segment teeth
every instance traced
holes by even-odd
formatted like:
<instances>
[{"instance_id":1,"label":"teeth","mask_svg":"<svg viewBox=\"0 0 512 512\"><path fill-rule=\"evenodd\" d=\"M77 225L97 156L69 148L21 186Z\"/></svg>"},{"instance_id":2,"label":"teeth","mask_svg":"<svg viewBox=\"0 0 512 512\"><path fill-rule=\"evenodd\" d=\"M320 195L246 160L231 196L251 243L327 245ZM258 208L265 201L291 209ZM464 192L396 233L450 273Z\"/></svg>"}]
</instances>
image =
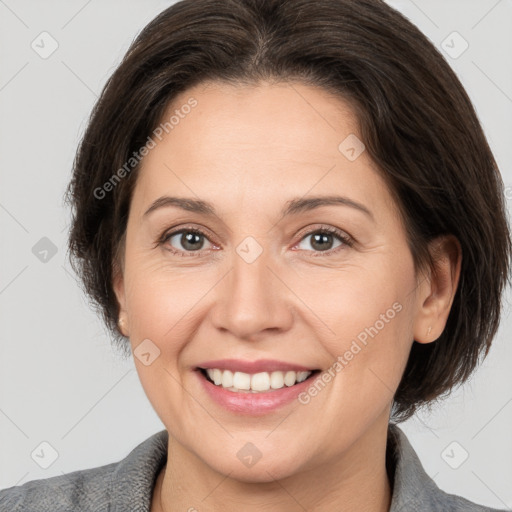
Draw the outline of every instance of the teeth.
<instances>
[{"instance_id":1,"label":"teeth","mask_svg":"<svg viewBox=\"0 0 512 512\"><path fill-rule=\"evenodd\" d=\"M287 386L291 386L295 384L297 375L296 374L296 373L292 371L288 371L284 376L284 384Z\"/></svg>"},{"instance_id":2,"label":"teeth","mask_svg":"<svg viewBox=\"0 0 512 512\"><path fill-rule=\"evenodd\" d=\"M222 382L222 372L218 369L214 369L213 372L213 378L210 372L208 374L212 379L216 385L220 385Z\"/></svg>"},{"instance_id":3,"label":"teeth","mask_svg":"<svg viewBox=\"0 0 512 512\"><path fill-rule=\"evenodd\" d=\"M233 374L231 371L227 370L223 372L222 377L221 386L225 388L228 388L233 386ZM211 375L209 375L210 377L211 379Z\"/></svg>"},{"instance_id":4,"label":"teeth","mask_svg":"<svg viewBox=\"0 0 512 512\"><path fill-rule=\"evenodd\" d=\"M257 374L252 375L251 380L250 378L251 389L255 391L266 391L270 389L271 385L271 378L268 372L262 372Z\"/></svg>"},{"instance_id":5,"label":"teeth","mask_svg":"<svg viewBox=\"0 0 512 512\"><path fill-rule=\"evenodd\" d=\"M235 372L233 378L232 386L240 390L247 390L251 389L251 376L248 374L240 372Z\"/></svg>"},{"instance_id":6,"label":"teeth","mask_svg":"<svg viewBox=\"0 0 512 512\"><path fill-rule=\"evenodd\" d=\"M270 376L270 387L273 389L279 389L283 387L284 387L284 376L283 372L277 371L272 373Z\"/></svg>"},{"instance_id":7,"label":"teeth","mask_svg":"<svg viewBox=\"0 0 512 512\"><path fill-rule=\"evenodd\" d=\"M313 373L310 371L302 371L298 372L292 371L283 372L279 371L271 372L262 372L255 374L249 374L242 372L236 372L234 373L229 370L213 369L206 369L207 374L214 384L235 392L245 392L254 393L280 389L286 386L290 387L307 379Z\"/></svg>"}]
</instances>

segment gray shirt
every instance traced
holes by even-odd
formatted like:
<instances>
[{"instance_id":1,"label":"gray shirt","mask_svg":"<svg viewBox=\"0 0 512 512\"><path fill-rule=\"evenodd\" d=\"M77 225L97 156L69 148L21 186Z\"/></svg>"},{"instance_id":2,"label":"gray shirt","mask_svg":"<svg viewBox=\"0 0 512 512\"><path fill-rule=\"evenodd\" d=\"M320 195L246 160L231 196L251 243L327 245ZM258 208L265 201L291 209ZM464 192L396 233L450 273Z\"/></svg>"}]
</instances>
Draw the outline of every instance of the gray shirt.
<instances>
[{"instance_id":1,"label":"gray shirt","mask_svg":"<svg viewBox=\"0 0 512 512\"><path fill-rule=\"evenodd\" d=\"M145 512L149 511L153 487L159 472L166 462L168 435L167 430L162 430L147 439L132 450L127 457L118 462L94 468L72 472L65 475L30 481L22 485L8 488L0 491L0 512L67 512L72 511L89 512ZM386 465L393 491L390 512L506 512L475 504L461 497L443 492L426 473L415 451L409 442L404 432L395 424L390 424L386 452Z\"/></svg>"}]
</instances>

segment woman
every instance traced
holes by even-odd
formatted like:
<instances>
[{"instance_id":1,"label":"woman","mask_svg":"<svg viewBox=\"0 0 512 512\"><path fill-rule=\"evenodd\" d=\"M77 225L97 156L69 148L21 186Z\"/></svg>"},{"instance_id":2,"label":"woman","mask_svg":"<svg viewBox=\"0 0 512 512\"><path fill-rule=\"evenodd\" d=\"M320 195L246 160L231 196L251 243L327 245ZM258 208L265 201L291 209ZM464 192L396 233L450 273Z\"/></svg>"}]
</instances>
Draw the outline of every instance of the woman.
<instances>
[{"instance_id":1,"label":"woman","mask_svg":"<svg viewBox=\"0 0 512 512\"><path fill-rule=\"evenodd\" d=\"M511 244L500 175L471 103L454 73L429 41L399 13L377 0L182 0L164 11L142 31L103 90L79 149L68 195L74 214L69 246L75 267L118 343L132 351L143 388L166 428L145 441L120 462L2 490L0 501L5 510L148 510L152 512L256 510L475 511L492 510L440 490L424 469L398 424L470 377L481 355L487 355L499 324L502 292L509 275Z\"/></svg>"}]
</instances>

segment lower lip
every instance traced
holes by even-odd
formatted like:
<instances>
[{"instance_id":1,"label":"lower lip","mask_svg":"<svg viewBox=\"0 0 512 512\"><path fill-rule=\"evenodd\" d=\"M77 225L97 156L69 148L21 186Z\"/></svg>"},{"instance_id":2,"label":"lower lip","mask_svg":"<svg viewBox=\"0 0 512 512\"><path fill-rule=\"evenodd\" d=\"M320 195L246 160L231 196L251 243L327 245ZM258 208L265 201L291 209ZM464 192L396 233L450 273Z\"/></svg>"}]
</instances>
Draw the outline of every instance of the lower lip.
<instances>
[{"instance_id":1,"label":"lower lip","mask_svg":"<svg viewBox=\"0 0 512 512\"><path fill-rule=\"evenodd\" d=\"M195 371L206 393L218 404L229 411L249 415L260 415L272 412L283 406L292 402L297 398L299 394L307 389L311 384L318 372L314 374L304 381L289 387L284 387L278 390L273 391L256 393L236 392L230 391L207 380L200 370Z\"/></svg>"}]
</instances>

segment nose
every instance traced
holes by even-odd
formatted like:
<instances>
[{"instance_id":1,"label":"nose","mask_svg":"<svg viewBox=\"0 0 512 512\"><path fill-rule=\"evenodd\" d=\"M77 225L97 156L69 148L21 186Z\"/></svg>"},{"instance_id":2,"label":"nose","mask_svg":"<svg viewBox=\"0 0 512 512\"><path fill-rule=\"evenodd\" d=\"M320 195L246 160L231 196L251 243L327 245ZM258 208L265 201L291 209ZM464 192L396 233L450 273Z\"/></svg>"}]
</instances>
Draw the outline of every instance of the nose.
<instances>
[{"instance_id":1,"label":"nose","mask_svg":"<svg viewBox=\"0 0 512 512\"><path fill-rule=\"evenodd\" d=\"M217 286L215 304L211 313L213 323L217 329L227 331L239 339L257 339L271 332L278 333L284 332L291 328L293 321L293 293L287 285L283 272L279 272L279 265L272 264L271 258L267 257L265 251L254 261L250 262L245 260L235 252L233 256L233 265L231 270Z\"/></svg>"}]
</instances>

